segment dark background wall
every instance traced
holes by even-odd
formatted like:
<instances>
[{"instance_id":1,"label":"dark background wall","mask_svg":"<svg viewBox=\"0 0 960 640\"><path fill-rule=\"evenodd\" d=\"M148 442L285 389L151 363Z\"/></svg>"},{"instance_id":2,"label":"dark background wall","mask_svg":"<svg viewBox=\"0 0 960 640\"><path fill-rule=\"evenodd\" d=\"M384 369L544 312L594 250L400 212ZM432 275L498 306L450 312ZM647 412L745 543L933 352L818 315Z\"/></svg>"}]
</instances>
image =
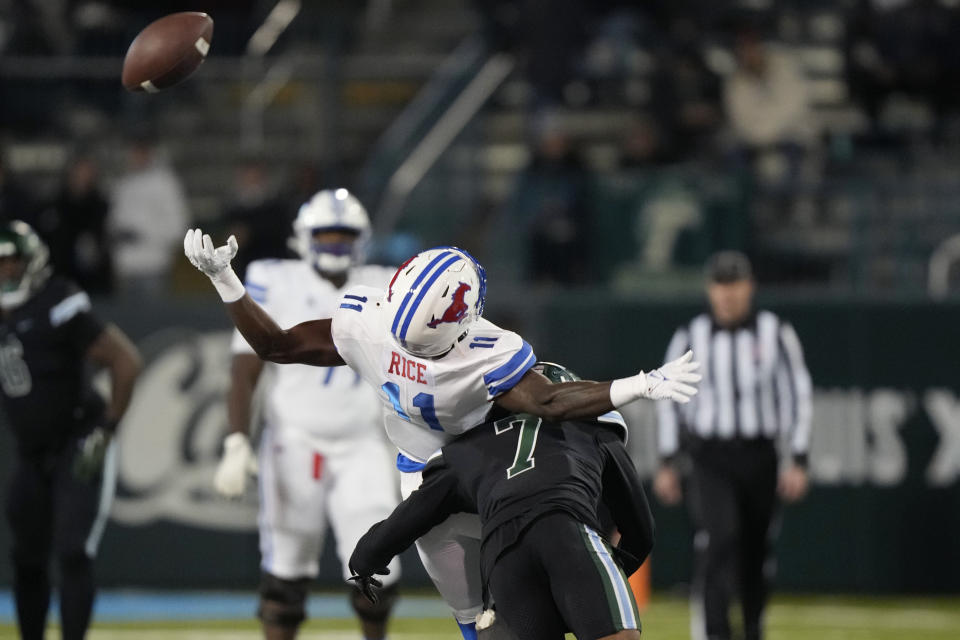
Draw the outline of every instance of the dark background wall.
<instances>
[{"instance_id":1,"label":"dark background wall","mask_svg":"<svg viewBox=\"0 0 960 640\"><path fill-rule=\"evenodd\" d=\"M792 302L771 297L760 301L793 322L801 338L817 390L811 468L813 488L805 502L785 509L779 549L779 583L784 589L873 592L943 592L960 590L960 556L953 552L960 535L960 447L950 447L960 428L956 365L960 360L960 348L952 335L960 322L960 306L903 301L865 302L823 299ZM115 303L100 307L101 315L116 321L138 341L149 362L120 440L121 481L113 519L104 537L98 569L102 584L115 586L252 588L256 584L258 553L254 528L255 496L235 504L217 498L209 487L226 423L222 395L227 385L228 323L222 308L207 297L151 303ZM539 357L563 362L588 377L607 379L656 366L675 326L702 309L700 303L653 300L613 301L607 296L570 295L531 303L519 314L509 299L494 299L491 317L509 321L529 336ZM663 509L653 501L659 532L652 565L655 586L683 584L689 577L690 529L683 509ZM654 424L648 406L632 419L632 445L641 473L653 471ZM340 577L330 544L325 552L321 582L334 585ZM410 583L427 583L419 561L408 551L404 572ZM8 474L12 444L8 429L0 430L0 470ZM0 582L9 584L9 562L0 562ZM9 546L7 527L0 528L0 548Z\"/></svg>"}]
</instances>

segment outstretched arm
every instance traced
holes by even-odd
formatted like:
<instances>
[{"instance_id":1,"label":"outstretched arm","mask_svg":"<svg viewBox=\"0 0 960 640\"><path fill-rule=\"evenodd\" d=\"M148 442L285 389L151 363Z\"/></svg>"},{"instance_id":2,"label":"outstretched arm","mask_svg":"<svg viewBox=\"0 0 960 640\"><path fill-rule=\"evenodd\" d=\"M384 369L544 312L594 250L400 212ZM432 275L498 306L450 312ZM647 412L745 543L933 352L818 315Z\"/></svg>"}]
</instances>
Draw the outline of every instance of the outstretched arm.
<instances>
[{"instance_id":1,"label":"outstretched arm","mask_svg":"<svg viewBox=\"0 0 960 640\"><path fill-rule=\"evenodd\" d=\"M242 283L230 266L230 262L237 252L237 241L232 235L226 245L215 248L209 235L202 234L200 228L187 231L184 241L184 253L196 268L208 276L227 307L228 314L236 327L261 359L279 363L299 363L320 366L335 366L345 364L337 352L332 338L330 318L301 323L289 329L281 329L267 313L247 294Z\"/></svg>"},{"instance_id":2,"label":"outstretched arm","mask_svg":"<svg viewBox=\"0 0 960 640\"><path fill-rule=\"evenodd\" d=\"M319 366L336 366L345 364L334 346L329 318L304 322L285 330L280 328L273 320L249 295L246 294L238 300L226 305L227 312L236 327L262 360L284 364L297 363Z\"/></svg>"},{"instance_id":3,"label":"outstretched arm","mask_svg":"<svg viewBox=\"0 0 960 640\"><path fill-rule=\"evenodd\" d=\"M498 405L514 413L528 413L553 421L587 419L596 417L641 398L654 399L668 399L682 403L688 402L697 391L694 385L702 378L696 371L700 364L692 359L692 352L687 352L684 356L648 373L641 372L634 376L609 382L579 381L552 383L542 375L532 370L528 371L520 381L508 391L494 399Z\"/></svg>"},{"instance_id":4,"label":"outstretched arm","mask_svg":"<svg viewBox=\"0 0 960 640\"><path fill-rule=\"evenodd\" d=\"M494 399L497 404L512 413L527 413L541 417L549 421L561 421L593 418L613 410L610 393L611 382L577 381L554 383L536 371L530 370L524 376L512 389Z\"/></svg>"}]
</instances>

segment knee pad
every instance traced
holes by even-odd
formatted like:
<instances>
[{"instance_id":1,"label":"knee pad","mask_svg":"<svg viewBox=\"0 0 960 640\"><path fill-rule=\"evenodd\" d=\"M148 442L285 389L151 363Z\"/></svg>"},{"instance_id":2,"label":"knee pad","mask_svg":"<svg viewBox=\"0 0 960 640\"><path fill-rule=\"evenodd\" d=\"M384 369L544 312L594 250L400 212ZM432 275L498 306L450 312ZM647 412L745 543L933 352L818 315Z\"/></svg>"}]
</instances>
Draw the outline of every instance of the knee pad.
<instances>
[{"instance_id":1,"label":"knee pad","mask_svg":"<svg viewBox=\"0 0 960 640\"><path fill-rule=\"evenodd\" d=\"M296 628L306 619L306 609L305 605L310 579L304 578L289 580L279 578L263 571L259 588L260 600L257 616L266 624L289 628Z\"/></svg>"},{"instance_id":2,"label":"knee pad","mask_svg":"<svg viewBox=\"0 0 960 640\"><path fill-rule=\"evenodd\" d=\"M373 624L381 624L387 621L398 593L396 585L391 585L378 590L379 599L377 603L372 603L367 600L358 589L352 587L350 595L350 603L358 618L365 622Z\"/></svg>"}]
</instances>

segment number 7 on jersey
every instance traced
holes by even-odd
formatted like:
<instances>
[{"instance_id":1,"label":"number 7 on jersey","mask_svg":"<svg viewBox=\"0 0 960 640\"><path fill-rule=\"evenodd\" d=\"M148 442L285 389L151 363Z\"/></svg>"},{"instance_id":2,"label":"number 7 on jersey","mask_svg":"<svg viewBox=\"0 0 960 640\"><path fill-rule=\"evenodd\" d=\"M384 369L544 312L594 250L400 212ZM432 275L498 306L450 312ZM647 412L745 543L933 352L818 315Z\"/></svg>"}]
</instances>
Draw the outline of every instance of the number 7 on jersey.
<instances>
[{"instance_id":1,"label":"number 7 on jersey","mask_svg":"<svg viewBox=\"0 0 960 640\"><path fill-rule=\"evenodd\" d=\"M512 465L506 470L507 478L511 479L518 475L535 467L534 451L536 446L538 433L542 422L542 418L527 417L519 418L514 416L495 422L496 436L511 430L516 426L519 426L519 431L516 451Z\"/></svg>"}]
</instances>

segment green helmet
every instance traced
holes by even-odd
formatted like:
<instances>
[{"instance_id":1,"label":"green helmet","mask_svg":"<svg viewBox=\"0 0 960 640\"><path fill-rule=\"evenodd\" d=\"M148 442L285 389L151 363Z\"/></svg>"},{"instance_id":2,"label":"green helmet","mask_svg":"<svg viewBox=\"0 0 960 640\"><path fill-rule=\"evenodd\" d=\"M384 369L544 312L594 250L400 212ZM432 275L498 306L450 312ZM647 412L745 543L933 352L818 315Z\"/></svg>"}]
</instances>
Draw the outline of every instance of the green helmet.
<instances>
[{"instance_id":1,"label":"green helmet","mask_svg":"<svg viewBox=\"0 0 960 640\"><path fill-rule=\"evenodd\" d=\"M560 364L539 361L534 365L533 369L547 378L553 383L557 383L582 380L582 378L574 372Z\"/></svg>"},{"instance_id":2,"label":"green helmet","mask_svg":"<svg viewBox=\"0 0 960 640\"><path fill-rule=\"evenodd\" d=\"M41 287L50 275L49 251L46 245L28 224L17 219L0 225L0 258L16 257L23 261L23 268L20 274L15 277L0 281L0 309L13 309L23 304L35 291Z\"/></svg>"},{"instance_id":3,"label":"green helmet","mask_svg":"<svg viewBox=\"0 0 960 640\"><path fill-rule=\"evenodd\" d=\"M554 363L538 361L534 366L533 369L547 378L554 384L565 382L578 381L583 380L580 376L571 370L562 365ZM622 415L616 409L605 414L598 416L595 421L608 426L616 431L624 443L627 443L628 433L627 426Z\"/></svg>"},{"instance_id":4,"label":"green helmet","mask_svg":"<svg viewBox=\"0 0 960 640\"><path fill-rule=\"evenodd\" d=\"M538 361L533 365L532 370L543 375L553 384L564 382L575 381L582 379L575 373L561 365L554 363ZM485 421L492 421L499 420L514 414L494 403L488 413Z\"/></svg>"}]
</instances>

